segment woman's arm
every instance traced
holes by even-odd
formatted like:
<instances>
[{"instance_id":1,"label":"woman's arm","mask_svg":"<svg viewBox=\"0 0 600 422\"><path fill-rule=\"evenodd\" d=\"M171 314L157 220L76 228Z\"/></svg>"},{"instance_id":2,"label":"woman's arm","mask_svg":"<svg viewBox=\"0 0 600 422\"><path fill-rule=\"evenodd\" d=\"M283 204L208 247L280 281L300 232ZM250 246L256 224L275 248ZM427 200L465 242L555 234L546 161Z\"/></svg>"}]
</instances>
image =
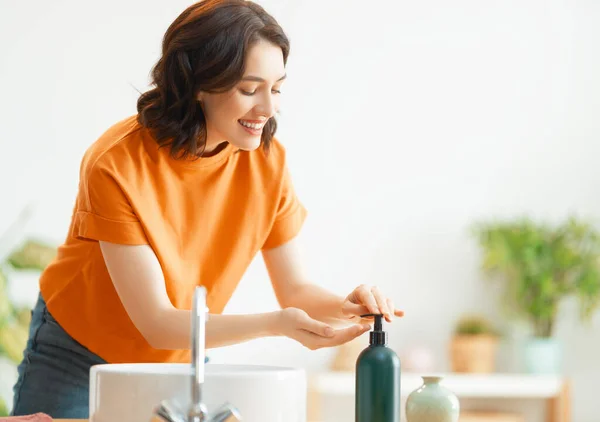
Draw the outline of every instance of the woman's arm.
<instances>
[{"instance_id":1,"label":"woman's arm","mask_svg":"<svg viewBox=\"0 0 600 422\"><path fill-rule=\"evenodd\" d=\"M167 294L163 272L153 250L147 245L134 246L100 242L101 249L110 275L116 290L131 320L151 346L158 349L185 349L190 347L191 319L190 311L177 309L172 304ZM276 312L247 315L226 315L210 314L206 324L206 348L214 348L239 343L260 337L275 335Z\"/></svg>"},{"instance_id":2,"label":"woman's arm","mask_svg":"<svg viewBox=\"0 0 600 422\"><path fill-rule=\"evenodd\" d=\"M371 287L364 285L359 286L346 297L339 296L318 285L309 282L305 273L297 240L294 239L278 247L263 251L263 258L269 274L276 296L281 307L294 307L305 310L312 318L331 324L343 325L357 319L361 315L372 313L385 315L387 321L391 322L394 316L399 317L403 316L403 311L396 309L391 299L384 296L377 287Z\"/></svg>"},{"instance_id":3,"label":"woman's arm","mask_svg":"<svg viewBox=\"0 0 600 422\"><path fill-rule=\"evenodd\" d=\"M151 346L158 349L185 349L191 346L191 311L176 309L172 304L167 294L163 272L154 251L147 245L134 246L100 242L101 249L112 281L126 311L134 324ZM299 342L311 349L335 346L349 341L369 329L368 325L358 325L342 330L333 330L326 324L311 318L304 312L294 308L290 308L273 312L244 315L230 315L210 314L206 324L206 348L213 348L236 344L260 337L273 336L286 336Z\"/></svg>"},{"instance_id":4,"label":"woman's arm","mask_svg":"<svg viewBox=\"0 0 600 422\"><path fill-rule=\"evenodd\" d=\"M315 319L335 325L346 325L350 322L349 317L342 314L342 307L344 298L314 284L308 282L300 256L299 248L296 239L276 248L263 250L263 258L277 299L281 307L296 307L302 309Z\"/></svg>"}]
</instances>

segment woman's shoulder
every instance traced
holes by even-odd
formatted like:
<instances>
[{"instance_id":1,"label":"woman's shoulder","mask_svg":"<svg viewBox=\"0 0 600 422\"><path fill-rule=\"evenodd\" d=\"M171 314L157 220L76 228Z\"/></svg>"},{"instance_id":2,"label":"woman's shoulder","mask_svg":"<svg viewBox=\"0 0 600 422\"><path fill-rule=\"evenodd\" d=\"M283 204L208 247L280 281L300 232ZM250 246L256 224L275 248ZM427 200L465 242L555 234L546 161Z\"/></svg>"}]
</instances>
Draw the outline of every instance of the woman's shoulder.
<instances>
[{"instance_id":1,"label":"woman's shoulder","mask_svg":"<svg viewBox=\"0 0 600 422\"><path fill-rule=\"evenodd\" d=\"M285 145L277 138L273 137L269 145L268 150L262 147L253 152L251 155L253 159L260 162L265 169L276 170L286 168L287 153Z\"/></svg>"},{"instance_id":2,"label":"woman's shoulder","mask_svg":"<svg viewBox=\"0 0 600 422\"><path fill-rule=\"evenodd\" d=\"M138 148L141 142L138 142L143 128L137 121L137 116L133 115L123 119L113 124L104 131L87 149L84 154L81 164L82 169L86 168L91 169L97 166L110 166L108 167L121 166L127 162L132 162L132 158L136 157L131 148Z\"/></svg>"},{"instance_id":3,"label":"woman's shoulder","mask_svg":"<svg viewBox=\"0 0 600 422\"><path fill-rule=\"evenodd\" d=\"M276 154L276 157L280 159L285 159L286 150L285 146L277 137L273 137L271 140L269 148L270 151Z\"/></svg>"}]
</instances>

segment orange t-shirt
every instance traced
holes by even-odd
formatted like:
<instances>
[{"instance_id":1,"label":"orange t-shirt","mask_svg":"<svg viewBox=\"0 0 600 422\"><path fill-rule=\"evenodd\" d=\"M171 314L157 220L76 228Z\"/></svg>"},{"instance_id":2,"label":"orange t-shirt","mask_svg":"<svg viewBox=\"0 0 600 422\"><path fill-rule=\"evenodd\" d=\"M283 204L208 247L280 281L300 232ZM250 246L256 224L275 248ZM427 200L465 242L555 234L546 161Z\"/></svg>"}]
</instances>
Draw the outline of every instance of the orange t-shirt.
<instances>
[{"instance_id":1,"label":"orange t-shirt","mask_svg":"<svg viewBox=\"0 0 600 422\"><path fill-rule=\"evenodd\" d=\"M190 309L194 287L202 284L207 290L207 305L211 313L221 313L250 263L260 250L278 246L290 240L298 233L306 215L305 209L296 197L286 164L284 147L274 138L268 155L260 148L251 152L239 151L230 144L215 156L191 160L176 160L170 157L168 147L160 148L149 132L132 116L112 126L87 151L81 163L79 189L68 235L55 260L42 274L40 282L41 293L51 314L73 338L108 362L190 362L189 350L160 350L152 348L130 320L113 286L99 246L99 240L128 245L148 244L152 247L162 267L170 300L177 309ZM141 290L145 280L139 280Z\"/></svg>"}]
</instances>

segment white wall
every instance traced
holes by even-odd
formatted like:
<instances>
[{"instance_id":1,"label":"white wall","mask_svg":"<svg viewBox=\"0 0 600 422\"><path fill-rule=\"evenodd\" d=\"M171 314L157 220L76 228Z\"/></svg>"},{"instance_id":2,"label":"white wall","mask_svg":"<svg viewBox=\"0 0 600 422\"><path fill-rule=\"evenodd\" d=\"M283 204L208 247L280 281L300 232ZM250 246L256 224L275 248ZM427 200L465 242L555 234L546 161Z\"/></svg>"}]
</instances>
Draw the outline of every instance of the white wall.
<instances>
[{"instance_id":1,"label":"white wall","mask_svg":"<svg viewBox=\"0 0 600 422\"><path fill-rule=\"evenodd\" d=\"M292 171L299 194L311 213L302 236L310 269L316 281L344 295L361 282L379 284L406 312L406 317L390 327L391 344L400 351L420 343L435 349L439 370L447 369L446 346L454 320L464 311L482 311L509 328L513 325L498 316L497 297L477 273L478 252L466 229L478 218L525 213L556 220L571 212L595 218L600 217L600 174L595 167L600 147L600 55L600 3L592 0L449 1L333 1L267 0L260 2L278 18L293 41L279 135L290 152ZM59 241L65 236L76 191L79 160L84 150L108 125L135 111L136 90L145 90L148 74L158 55L162 33L189 1L130 0L94 2L67 0L21 2L0 0L0 83L2 98L0 105L0 230L31 200L39 205L28 232ZM557 335L567 343L566 370L574 379L574 421L596 422L594 384L600 372L599 316L589 328L579 325L573 307L565 306ZM310 352L285 339L258 341L213 352L214 361L245 361L301 365L315 370L326 366L332 350ZM270 310L276 305L260 258L251 267L226 311L238 313ZM518 359L508 353L501 369L518 370Z\"/></svg>"}]
</instances>

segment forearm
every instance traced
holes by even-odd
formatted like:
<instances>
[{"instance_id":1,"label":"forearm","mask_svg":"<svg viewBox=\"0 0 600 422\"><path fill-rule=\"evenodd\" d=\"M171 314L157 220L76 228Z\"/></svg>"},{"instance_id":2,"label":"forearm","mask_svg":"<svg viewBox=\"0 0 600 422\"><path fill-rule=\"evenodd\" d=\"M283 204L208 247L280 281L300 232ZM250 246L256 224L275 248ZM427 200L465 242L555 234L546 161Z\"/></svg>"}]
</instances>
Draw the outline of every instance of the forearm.
<instances>
[{"instance_id":1,"label":"forearm","mask_svg":"<svg viewBox=\"0 0 600 422\"><path fill-rule=\"evenodd\" d=\"M257 338L277 335L275 327L276 312L255 314L231 315L210 314L207 319L205 330L206 339L205 344L207 349L221 347L241 343ZM186 349L191 347L191 313L187 310L181 310L173 308L162 312L156 323L153 333L148 333L149 341L153 347L160 349Z\"/></svg>"},{"instance_id":2,"label":"forearm","mask_svg":"<svg viewBox=\"0 0 600 422\"><path fill-rule=\"evenodd\" d=\"M324 288L312 283L302 283L297 285L284 306L300 308L306 312L313 318L324 322L330 324L339 326L348 324L349 319L342 314L342 306L344 298L335 294Z\"/></svg>"},{"instance_id":3,"label":"forearm","mask_svg":"<svg viewBox=\"0 0 600 422\"><path fill-rule=\"evenodd\" d=\"M240 315L227 315L211 314L207 322L206 331L207 336L206 339L207 348L213 348L226 346L240 343L258 338L280 335L276 331L276 324L277 312Z\"/></svg>"},{"instance_id":4,"label":"forearm","mask_svg":"<svg viewBox=\"0 0 600 422\"><path fill-rule=\"evenodd\" d=\"M106 242L99 242L110 275L116 291L131 321L150 345L157 349L189 349L191 344L191 311L174 308L169 298L163 273L157 257L149 245L123 245ZM274 326L277 320L278 312L249 315L223 315L211 314L206 323L206 339L205 344L208 349L239 343L260 337L274 335Z\"/></svg>"}]
</instances>

